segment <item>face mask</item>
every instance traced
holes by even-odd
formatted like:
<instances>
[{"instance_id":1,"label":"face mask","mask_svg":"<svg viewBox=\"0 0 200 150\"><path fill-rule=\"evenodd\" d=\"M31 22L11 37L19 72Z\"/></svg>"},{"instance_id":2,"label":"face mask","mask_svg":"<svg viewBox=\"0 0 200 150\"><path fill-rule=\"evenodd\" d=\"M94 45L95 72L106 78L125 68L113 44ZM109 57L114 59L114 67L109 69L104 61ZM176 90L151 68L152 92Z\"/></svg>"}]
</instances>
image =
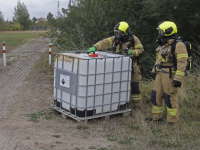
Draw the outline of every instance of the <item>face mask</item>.
<instances>
[{"instance_id":1,"label":"face mask","mask_svg":"<svg viewBox=\"0 0 200 150\"><path fill-rule=\"evenodd\" d=\"M164 31L160 29L158 29L159 31L159 36L162 37L164 36Z\"/></svg>"},{"instance_id":2,"label":"face mask","mask_svg":"<svg viewBox=\"0 0 200 150\"><path fill-rule=\"evenodd\" d=\"M156 38L156 43L157 43L161 46L163 46L163 41L162 37L158 36L157 40Z\"/></svg>"},{"instance_id":3,"label":"face mask","mask_svg":"<svg viewBox=\"0 0 200 150\"><path fill-rule=\"evenodd\" d=\"M115 40L118 44L121 40L122 41L123 38L122 35L118 35L120 36L115 36Z\"/></svg>"},{"instance_id":4,"label":"face mask","mask_svg":"<svg viewBox=\"0 0 200 150\"><path fill-rule=\"evenodd\" d=\"M157 43L161 46L165 45L169 39L172 39L170 37L160 36L158 36L157 40L156 38L156 43Z\"/></svg>"},{"instance_id":5,"label":"face mask","mask_svg":"<svg viewBox=\"0 0 200 150\"><path fill-rule=\"evenodd\" d=\"M120 31L114 31L115 37L115 42L118 43L121 41L122 41L123 37Z\"/></svg>"}]
</instances>

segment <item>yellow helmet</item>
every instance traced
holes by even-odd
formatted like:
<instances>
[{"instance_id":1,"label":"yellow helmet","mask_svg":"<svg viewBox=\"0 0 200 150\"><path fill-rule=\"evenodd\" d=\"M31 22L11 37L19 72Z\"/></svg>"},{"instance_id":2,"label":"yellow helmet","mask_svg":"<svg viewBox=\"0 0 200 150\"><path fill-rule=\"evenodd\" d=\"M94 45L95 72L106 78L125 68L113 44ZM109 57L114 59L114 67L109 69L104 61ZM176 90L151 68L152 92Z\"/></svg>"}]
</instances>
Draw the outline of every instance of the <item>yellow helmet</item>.
<instances>
[{"instance_id":1,"label":"yellow helmet","mask_svg":"<svg viewBox=\"0 0 200 150\"><path fill-rule=\"evenodd\" d=\"M177 33L177 27L175 23L170 21L164 21L159 23L157 28L159 31L159 35L162 36L170 36L176 33Z\"/></svg>"},{"instance_id":2,"label":"yellow helmet","mask_svg":"<svg viewBox=\"0 0 200 150\"><path fill-rule=\"evenodd\" d=\"M114 32L118 32L121 31L123 35L124 34L127 35L129 30L129 26L128 23L127 23L123 21L121 22L120 22L115 26L114 31Z\"/></svg>"}]
</instances>

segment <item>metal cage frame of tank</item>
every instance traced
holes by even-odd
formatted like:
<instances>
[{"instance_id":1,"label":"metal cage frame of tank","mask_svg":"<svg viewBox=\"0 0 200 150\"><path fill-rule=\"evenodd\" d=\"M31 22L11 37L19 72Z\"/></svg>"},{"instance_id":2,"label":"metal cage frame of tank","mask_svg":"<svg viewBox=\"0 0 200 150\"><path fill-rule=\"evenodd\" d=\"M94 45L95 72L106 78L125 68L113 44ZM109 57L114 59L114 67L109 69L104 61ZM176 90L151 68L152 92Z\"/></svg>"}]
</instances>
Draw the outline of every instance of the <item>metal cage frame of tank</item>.
<instances>
[{"instance_id":1,"label":"metal cage frame of tank","mask_svg":"<svg viewBox=\"0 0 200 150\"><path fill-rule=\"evenodd\" d=\"M86 95L86 103L84 108L82 107L78 107L77 104L77 97L81 97L77 95L76 96L76 104L74 105L71 102L71 97L72 93L70 93L70 103L63 101L62 92L61 90L60 102L57 101L57 88L56 91L56 96L55 98L53 94L54 102L54 104L51 104L51 107L55 110L65 115L78 121L87 120L102 117L118 114L121 114L130 112L131 110L128 106L128 105L130 101L130 95L128 98L128 92L130 92L129 87L131 82L131 78L130 80L128 80L130 76L130 71L132 71L130 66L130 58L131 60L132 55L130 56L125 55L121 55L118 57L107 57L103 60L106 61L107 58L111 58L113 59L112 72L108 72L111 73L112 73L112 82L109 82L112 84L111 89L111 98L110 103L104 104L104 100L105 76L105 66L106 63L104 61L104 73L97 73L97 59L103 59L101 58L93 58L96 60L95 63L95 70L94 88L94 95L90 96L87 96L88 92L88 86L92 86L90 85L88 85L88 77L89 67L87 67L87 75L83 75L86 76L87 76ZM114 103L112 103L113 85L114 82L113 82L114 66L114 59L120 57L129 57L128 62L128 70L126 70L122 71L123 58L122 60L121 58L121 70L115 72L120 72L120 82L119 80L120 86L121 87L122 77L122 72L128 72L127 82L126 95L126 100L124 101L120 101L120 97L122 90L121 92L121 88L119 90L119 101ZM100 75L98 74L103 74L103 78L104 82L102 85L103 85L103 94L99 94L99 95L103 95L102 105L95 105L95 96L96 84L96 75ZM93 106L91 107L87 107L87 97L94 97L93 104ZM85 116L83 117L81 117L77 116L77 109L79 108L84 109ZM67 51L62 53L84 53L88 51L83 50L79 50L77 51ZM99 114L95 114L95 110L94 112L95 107L97 107L100 106L102 107L102 112ZM62 103L66 103L70 105L70 110L63 109L62 107ZM105 105L110 105L110 112L103 112L103 109ZM111 108L113 104L118 103L118 109L115 111L111 111ZM89 108L93 108L93 112L92 116L87 116L88 112L87 109ZM86 60L88 61L87 64L89 64L89 61L93 59L88 59L80 58L78 59ZM74 115L71 109L71 106L75 106L74 107ZM57 66L54 66L54 70L56 68L58 68L58 58L57 61ZM124 102L123 106L122 106L119 104L123 102ZM77 75L79 75L81 76L82 74L77 73ZM81 85L79 85L77 83L76 87ZM62 64L62 70L63 68L63 62ZM64 56L63 54L63 58L64 60ZM79 67L79 63L78 61L78 65ZM123 109L121 108L119 107L123 107ZM54 86L53 86L54 88L56 87ZM74 63L72 66L73 67ZM54 77L55 79L55 74ZM59 103L61 104L56 104Z\"/></svg>"}]
</instances>

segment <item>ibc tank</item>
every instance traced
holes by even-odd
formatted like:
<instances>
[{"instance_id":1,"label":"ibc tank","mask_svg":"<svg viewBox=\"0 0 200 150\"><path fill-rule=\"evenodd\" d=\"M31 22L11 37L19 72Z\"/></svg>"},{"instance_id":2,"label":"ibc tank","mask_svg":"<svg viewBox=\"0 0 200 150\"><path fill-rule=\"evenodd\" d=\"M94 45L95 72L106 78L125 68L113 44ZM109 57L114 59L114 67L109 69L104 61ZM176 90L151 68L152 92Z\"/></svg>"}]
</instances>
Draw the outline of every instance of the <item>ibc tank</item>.
<instances>
[{"instance_id":1,"label":"ibc tank","mask_svg":"<svg viewBox=\"0 0 200 150\"><path fill-rule=\"evenodd\" d=\"M131 67L132 61L130 57L122 55L109 53L105 52L96 52L98 55L98 57L91 57L87 54L82 53L78 54L74 53L60 53L56 54L55 58L54 67L54 90L53 94L55 106L68 111L72 114L79 117L84 117L93 116L99 114L107 113L115 111L119 111L121 109L127 109L128 104L130 100L130 93L131 71Z\"/></svg>"}]
</instances>

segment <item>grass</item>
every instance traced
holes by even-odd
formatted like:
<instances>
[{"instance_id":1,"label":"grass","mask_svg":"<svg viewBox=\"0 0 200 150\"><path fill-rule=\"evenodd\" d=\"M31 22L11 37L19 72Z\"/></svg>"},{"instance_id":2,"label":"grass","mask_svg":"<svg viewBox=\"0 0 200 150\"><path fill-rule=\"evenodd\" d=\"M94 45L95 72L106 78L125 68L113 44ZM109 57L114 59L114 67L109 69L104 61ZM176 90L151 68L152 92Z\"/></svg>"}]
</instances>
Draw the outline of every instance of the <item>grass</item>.
<instances>
[{"instance_id":1,"label":"grass","mask_svg":"<svg viewBox=\"0 0 200 150\"><path fill-rule=\"evenodd\" d=\"M180 110L180 121L176 125L172 126L168 126L165 121L160 123L146 122L144 120L145 117L150 115L151 109L151 104L150 97L154 82L153 80L144 79L141 84L141 88L143 100L142 109L138 110L132 109L132 115L127 117L115 116L117 117L112 117L110 121L104 121L100 119L94 119L89 121L87 126L76 126L76 131L84 135L83 137L91 138L96 132L98 135L98 137L104 138L109 142L113 142L117 146L113 149L119 150L123 149L124 150L141 150L145 149L154 150L167 149L174 150L178 150L199 149L200 143L200 132L199 128L200 124L200 96L199 98L200 90L200 77L196 75L191 75L184 78L183 84L179 91L178 95ZM48 61L44 62L40 62L37 67L41 72L46 72L46 75L53 74L53 70L49 69L49 66L47 65ZM101 147L97 147L97 145L91 145L88 149L111 149L113 148ZM48 71L52 71L50 74ZM165 114L165 120L166 118L166 112Z\"/></svg>"},{"instance_id":2,"label":"grass","mask_svg":"<svg viewBox=\"0 0 200 150\"><path fill-rule=\"evenodd\" d=\"M54 118L54 117L55 116L51 115L52 111L49 107L48 109L43 110L36 113L28 114L21 114L21 115L30 119L27 120L32 121L39 122L40 117L43 116L45 116L43 117L47 120L50 120Z\"/></svg>"},{"instance_id":3,"label":"grass","mask_svg":"<svg viewBox=\"0 0 200 150\"><path fill-rule=\"evenodd\" d=\"M199 149L200 143L200 132L199 128L200 124L200 96L199 98L200 90L199 86L200 82L200 76L192 75L184 78L183 86L180 89L178 96L180 107L180 121L176 125L172 126L167 126L166 121L158 123L154 122L145 122L144 118L150 114L151 106L150 100L150 96L154 81L150 80L144 80L141 87L143 98L143 104L141 110L136 110L132 109L132 115L128 117L114 117L109 121L107 122L91 120L89 129L96 128L100 131L104 132L97 132L103 134L108 141L116 143L116 142L121 145L119 149L142 149L148 149L152 150L163 149L182 150L193 149ZM100 125L94 125L98 123ZM166 118L166 114L164 117Z\"/></svg>"},{"instance_id":4,"label":"grass","mask_svg":"<svg viewBox=\"0 0 200 150\"><path fill-rule=\"evenodd\" d=\"M77 128L77 129L82 130L89 129L89 127L87 126L78 125Z\"/></svg>"},{"instance_id":5,"label":"grass","mask_svg":"<svg viewBox=\"0 0 200 150\"><path fill-rule=\"evenodd\" d=\"M41 37L44 32L45 31L35 32L37 31L21 32L13 32L15 31L11 32L12 31L8 32L0 32L0 43L4 43L2 42L5 41L6 47L15 46L19 46L28 41L31 39Z\"/></svg>"},{"instance_id":6,"label":"grass","mask_svg":"<svg viewBox=\"0 0 200 150\"><path fill-rule=\"evenodd\" d=\"M52 135L52 137L58 138L62 137L59 135Z\"/></svg>"},{"instance_id":7,"label":"grass","mask_svg":"<svg viewBox=\"0 0 200 150\"><path fill-rule=\"evenodd\" d=\"M54 148L56 146L54 145L50 145L50 148Z\"/></svg>"}]
</instances>

